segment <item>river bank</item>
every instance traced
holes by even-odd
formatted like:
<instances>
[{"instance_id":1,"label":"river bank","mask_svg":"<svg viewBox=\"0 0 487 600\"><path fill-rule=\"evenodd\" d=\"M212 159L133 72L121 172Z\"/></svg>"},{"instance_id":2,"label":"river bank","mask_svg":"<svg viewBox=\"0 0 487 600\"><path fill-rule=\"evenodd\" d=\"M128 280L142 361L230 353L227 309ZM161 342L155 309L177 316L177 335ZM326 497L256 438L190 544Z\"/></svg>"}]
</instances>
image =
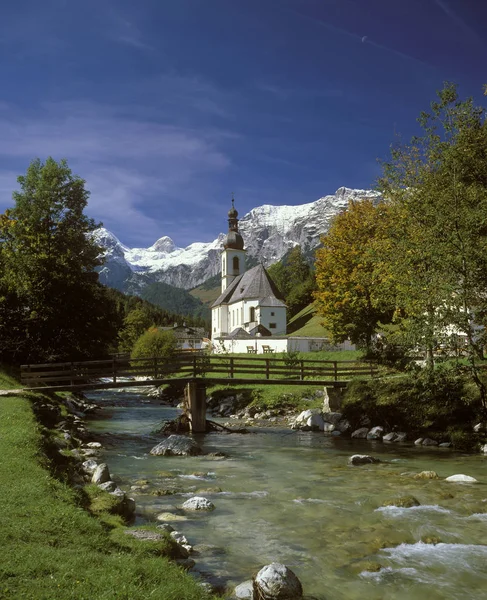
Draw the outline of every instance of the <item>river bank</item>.
<instances>
[{"instance_id":1,"label":"river bank","mask_svg":"<svg viewBox=\"0 0 487 600\"><path fill-rule=\"evenodd\" d=\"M138 523L156 522L162 512L176 517L177 527L197 550L196 570L213 582L231 589L266 564L276 560L290 566L302 581L305 593L317 598L408 598L472 598L475 590L487 583L483 570L486 498L484 457L435 448L384 444L375 441L355 440L281 428L278 423L264 429L250 428L249 435L213 434L195 436L206 453L224 452L228 458L216 460L212 457L152 457L148 452L161 439L160 424L178 414L174 407L160 405L157 399L139 398L134 392L117 394L110 392L95 397L105 408L89 422L89 428L104 447L104 457L121 482L136 496ZM216 507L211 513L189 515L179 509L186 499L197 494L206 496ZM382 459L380 464L349 468L347 459L355 453L373 454ZM446 482L445 478L456 473L465 473L479 479L479 484L463 485ZM437 471L439 480L414 479L422 471ZM400 500L413 495L419 504L405 507Z\"/></svg>"},{"instance_id":2,"label":"river bank","mask_svg":"<svg viewBox=\"0 0 487 600\"><path fill-rule=\"evenodd\" d=\"M4 551L0 571L0 597L39 600L66 600L74 598L82 600L145 599L152 596L169 600L203 600L211 597L193 580L168 559L168 542L137 543L122 535L118 537L113 533L120 530L90 515L85 508L86 499L81 492L52 475L53 464L46 457L46 441L48 433L35 418L32 410L36 403L49 400L30 393L28 397L3 395L0 404L0 504L2 508L2 526L0 530L0 543ZM15 382L10 382L10 387L18 387Z\"/></svg>"}]
</instances>

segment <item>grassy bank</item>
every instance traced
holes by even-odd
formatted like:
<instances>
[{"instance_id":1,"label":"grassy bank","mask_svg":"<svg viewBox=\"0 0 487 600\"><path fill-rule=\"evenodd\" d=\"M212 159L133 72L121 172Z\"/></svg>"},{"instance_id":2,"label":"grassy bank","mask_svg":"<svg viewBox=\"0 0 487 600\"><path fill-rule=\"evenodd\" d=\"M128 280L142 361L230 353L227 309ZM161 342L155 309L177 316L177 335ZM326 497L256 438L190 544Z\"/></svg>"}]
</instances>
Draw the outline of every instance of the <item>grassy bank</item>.
<instances>
[{"instance_id":1,"label":"grassy bank","mask_svg":"<svg viewBox=\"0 0 487 600\"><path fill-rule=\"evenodd\" d=\"M208 597L192 577L185 573L165 556L171 549L170 541L142 542L125 536L121 527L110 529L82 508L79 493L52 477L42 453L42 436L33 414L30 399L8 396L0 398L0 501L2 520L0 531L0 543L3 551L0 566L0 598L101 600L157 598L167 600L198 600ZM19 387L11 377L1 374L0 383L5 388Z\"/></svg>"}]
</instances>

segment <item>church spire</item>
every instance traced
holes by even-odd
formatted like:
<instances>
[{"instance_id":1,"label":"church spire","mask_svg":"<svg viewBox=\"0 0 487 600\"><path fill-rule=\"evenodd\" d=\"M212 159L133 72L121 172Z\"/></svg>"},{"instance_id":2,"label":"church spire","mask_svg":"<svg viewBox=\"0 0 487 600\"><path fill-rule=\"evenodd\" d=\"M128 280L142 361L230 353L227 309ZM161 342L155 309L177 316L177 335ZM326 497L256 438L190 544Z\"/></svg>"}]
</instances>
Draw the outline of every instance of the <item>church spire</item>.
<instances>
[{"instance_id":1,"label":"church spire","mask_svg":"<svg viewBox=\"0 0 487 600\"><path fill-rule=\"evenodd\" d=\"M244 248L244 244L243 239L238 230L238 212L234 205L234 199L232 193L232 206L228 213L228 220L229 228L228 233L223 243L224 248L231 248L241 250Z\"/></svg>"}]
</instances>

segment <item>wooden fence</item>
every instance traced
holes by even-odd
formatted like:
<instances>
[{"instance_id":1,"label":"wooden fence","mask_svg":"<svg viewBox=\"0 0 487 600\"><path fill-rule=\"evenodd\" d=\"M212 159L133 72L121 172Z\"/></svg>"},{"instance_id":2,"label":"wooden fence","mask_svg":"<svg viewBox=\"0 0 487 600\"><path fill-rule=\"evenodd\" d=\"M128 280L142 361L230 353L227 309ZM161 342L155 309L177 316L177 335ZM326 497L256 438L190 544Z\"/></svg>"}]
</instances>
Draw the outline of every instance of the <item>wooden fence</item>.
<instances>
[{"instance_id":1,"label":"wooden fence","mask_svg":"<svg viewBox=\"0 0 487 600\"><path fill-rule=\"evenodd\" d=\"M214 355L193 354L180 354L173 359L165 360L156 357L140 359L116 358L107 360L21 365L21 382L27 388L53 388L112 387L116 384L125 385L130 381L130 385L182 380L203 379L209 383L233 380L243 383L247 382L276 383L289 384L306 382L320 384L344 384L355 376L373 376L377 374L377 366L371 362L347 361L328 361L308 359L293 359L270 357Z\"/></svg>"}]
</instances>

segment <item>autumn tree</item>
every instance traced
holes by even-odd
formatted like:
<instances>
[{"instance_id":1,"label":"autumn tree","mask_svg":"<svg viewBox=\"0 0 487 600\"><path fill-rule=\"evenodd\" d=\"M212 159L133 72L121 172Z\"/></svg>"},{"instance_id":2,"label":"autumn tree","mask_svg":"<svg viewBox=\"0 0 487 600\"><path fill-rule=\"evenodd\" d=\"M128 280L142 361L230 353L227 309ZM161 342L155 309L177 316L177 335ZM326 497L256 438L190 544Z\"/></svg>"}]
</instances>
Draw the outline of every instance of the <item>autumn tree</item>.
<instances>
[{"instance_id":1,"label":"autumn tree","mask_svg":"<svg viewBox=\"0 0 487 600\"><path fill-rule=\"evenodd\" d=\"M84 214L89 194L84 187L84 181L73 174L65 161L57 162L49 157L44 164L38 158L31 163L25 175L18 178L20 190L13 193L14 206L0 217L0 259L2 270L0 277L0 333L3 341L0 347L1 356L6 360L25 361L77 359L103 355L116 337L116 318L114 306L109 300L95 270L101 263L99 258L101 251L90 235L98 225Z\"/></svg>"},{"instance_id":2,"label":"autumn tree","mask_svg":"<svg viewBox=\"0 0 487 600\"><path fill-rule=\"evenodd\" d=\"M316 251L316 280L318 289L315 295L317 309L323 320L323 325L330 333L334 341L339 342L349 339L354 343L369 347L379 322L389 322L394 311L394 300L389 287L390 283L382 258L382 253L387 243L387 230L389 222L388 207L384 204L375 205L370 199L350 201L347 210L335 216L328 232L321 240L324 246Z\"/></svg>"}]
</instances>

